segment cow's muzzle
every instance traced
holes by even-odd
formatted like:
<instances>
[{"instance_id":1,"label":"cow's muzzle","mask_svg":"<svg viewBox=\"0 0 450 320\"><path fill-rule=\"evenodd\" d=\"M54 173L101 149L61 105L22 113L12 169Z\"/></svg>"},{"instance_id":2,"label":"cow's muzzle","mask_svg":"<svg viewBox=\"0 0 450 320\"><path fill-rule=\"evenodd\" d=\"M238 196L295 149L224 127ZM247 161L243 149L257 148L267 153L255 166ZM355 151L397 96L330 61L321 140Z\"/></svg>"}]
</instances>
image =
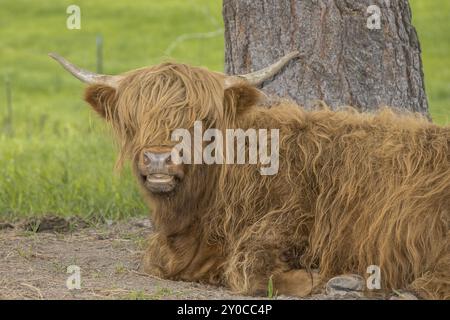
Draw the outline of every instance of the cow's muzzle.
<instances>
[{"instance_id":1,"label":"cow's muzzle","mask_svg":"<svg viewBox=\"0 0 450 320\"><path fill-rule=\"evenodd\" d=\"M181 180L184 178L184 172L182 164L174 164L171 158L171 150L157 148L157 150L147 150L142 153L139 163L139 172L141 176L142 182L146 189L154 193L165 193L173 191Z\"/></svg>"}]
</instances>

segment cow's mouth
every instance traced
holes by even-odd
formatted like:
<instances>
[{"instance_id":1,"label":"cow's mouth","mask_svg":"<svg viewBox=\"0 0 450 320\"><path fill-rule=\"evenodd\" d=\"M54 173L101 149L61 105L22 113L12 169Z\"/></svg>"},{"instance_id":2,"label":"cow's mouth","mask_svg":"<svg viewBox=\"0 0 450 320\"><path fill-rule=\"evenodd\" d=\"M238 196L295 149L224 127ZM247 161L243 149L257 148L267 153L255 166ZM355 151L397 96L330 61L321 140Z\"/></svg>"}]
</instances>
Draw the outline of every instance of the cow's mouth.
<instances>
[{"instance_id":1,"label":"cow's mouth","mask_svg":"<svg viewBox=\"0 0 450 320\"><path fill-rule=\"evenodd\" d=\"M173 175L158 173L154 173L146 176L142 176L143 181L146 188L150 191L154 193L166 193L174 190L180 179L176 177L178 176Z\"/></svg>"}]
</instances>

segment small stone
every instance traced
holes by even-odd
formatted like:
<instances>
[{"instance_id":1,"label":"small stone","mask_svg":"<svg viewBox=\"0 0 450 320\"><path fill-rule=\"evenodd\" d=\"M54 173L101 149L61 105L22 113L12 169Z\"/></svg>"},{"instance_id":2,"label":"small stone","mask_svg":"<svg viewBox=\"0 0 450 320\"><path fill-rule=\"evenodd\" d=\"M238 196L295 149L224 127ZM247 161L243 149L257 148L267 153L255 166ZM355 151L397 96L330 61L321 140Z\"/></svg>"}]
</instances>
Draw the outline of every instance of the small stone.
<instances>
[{"instance_id":1,"label":"small stone","mask_svg":"<svg viewBox=\"0 0 450 320\"><path fill-rule=\"evenodd\" d=\"M342 275L334 277L327 282L326 287L326 294L332 296L337 295L341 295L354 294L361 295L363 290L364 290L365 282L364 278L358 275L351 274L347 275Z\"/></svg>"},{"instance_id":2,"label":"small stone","mask_svg":"<svg viewBox=\"0 0 450 320\"><path fill-rule=\"evenodd\" d=\"M142 228L151 228L152 226L151 221L148 219L141 219L135 222L135 226Z\"/></svg>"},{"instance_id":3,"label":"small stone","mask_svg":"<svg viewBox=\"0 0 450 320\"><path fill-rule=\"evenodd\" d=\"M413 294L409 292L401 290L394 290L395 295L389 298L391 299L388 300L418 300L418 298Z\"/></svg>"}]
</instances>

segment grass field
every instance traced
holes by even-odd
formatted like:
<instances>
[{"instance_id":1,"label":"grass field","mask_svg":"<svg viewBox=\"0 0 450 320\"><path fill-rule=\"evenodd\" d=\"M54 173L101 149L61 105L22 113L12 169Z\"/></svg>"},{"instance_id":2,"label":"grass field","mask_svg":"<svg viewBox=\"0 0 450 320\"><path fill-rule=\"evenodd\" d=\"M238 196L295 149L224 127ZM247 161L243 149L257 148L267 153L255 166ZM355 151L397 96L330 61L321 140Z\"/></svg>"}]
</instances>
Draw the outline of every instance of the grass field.
<instances>
[{"instance_id":1,"label":"grass field","mask_svg":"<svg viewBox=\"0 0 450 320\"><path fill-rule=\"evenodd\" d=\"M81 99L83 85L62 71L58 65L47 57L48 52L55 51L84 67L96 70L96 35L101 34L104 40L104 72L112 74L159 62L168 57L195 65L203 65L215 70L223 70L223 37L219 34L223 25L221 19L221 0L175 0L95 1L79 0L75 2L82 8L82 30L67 30L65 9L75 1L57 0L2 0L0 4L0 143L0 218L52 213L62 215L101 215L111 219L146 213L146 209L139 196L128 168L121 175L113 174L115 154L110 135L104 124L91 113ZM414 19L422 46L427 90L434 120L440 124L448 123L450 113L450 3L446 0L411 0ZM10 78L12 89L12 113L7 112L4 76ZM212 33L206 38L187 37L180 41L182 34Z\"/></svg>"}]
</instances>

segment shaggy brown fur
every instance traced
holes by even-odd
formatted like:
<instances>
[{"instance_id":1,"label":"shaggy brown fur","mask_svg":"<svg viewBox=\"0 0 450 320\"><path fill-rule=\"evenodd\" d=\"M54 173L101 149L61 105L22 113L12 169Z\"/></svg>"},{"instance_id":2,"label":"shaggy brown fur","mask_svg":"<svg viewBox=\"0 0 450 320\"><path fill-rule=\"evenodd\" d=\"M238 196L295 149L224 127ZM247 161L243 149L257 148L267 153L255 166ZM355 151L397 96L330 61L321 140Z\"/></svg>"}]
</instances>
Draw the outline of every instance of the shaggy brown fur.
<instances>
[{"instance_id":1,"label":"shaggy brown fur","mask_svg":"<svg viewBox=\"0 0 450 320\"><path fill-rule=\"evenodd\" d=\"M117 90L102 86L90 86L86 92L86 100L111 123L120 144L119 164L128 157L136 164L139 155L145 148L157 146L174 146L169 134L176 128L192 128L195 120L202 120L204 128L251 128L280 129L280 167L277 175L262 177L256 165L188 165L186 177L175 193L165 196L152 195L143 188L143 193L153 209L152 218L157 232L151 237L143 265L147 272L168 278L224 285L238 292L250 294L263 294L271 275L279 293L307 295L320 278L309 270L319 269L322 281L342 273L358 273L365 276L368 265L380 265L382 289L410 288L427 298L450 298L449 208L450 204L450 128L437 126L416 115L395 113L387 108L375 114L362 114L350 109L335 112L325 108L311 112L286 101L267 109L257 105L262 93L244 83L228 90L223 89L224 75L180 64L167 63L127 73Z\"/></svg>"}]
</instances>

